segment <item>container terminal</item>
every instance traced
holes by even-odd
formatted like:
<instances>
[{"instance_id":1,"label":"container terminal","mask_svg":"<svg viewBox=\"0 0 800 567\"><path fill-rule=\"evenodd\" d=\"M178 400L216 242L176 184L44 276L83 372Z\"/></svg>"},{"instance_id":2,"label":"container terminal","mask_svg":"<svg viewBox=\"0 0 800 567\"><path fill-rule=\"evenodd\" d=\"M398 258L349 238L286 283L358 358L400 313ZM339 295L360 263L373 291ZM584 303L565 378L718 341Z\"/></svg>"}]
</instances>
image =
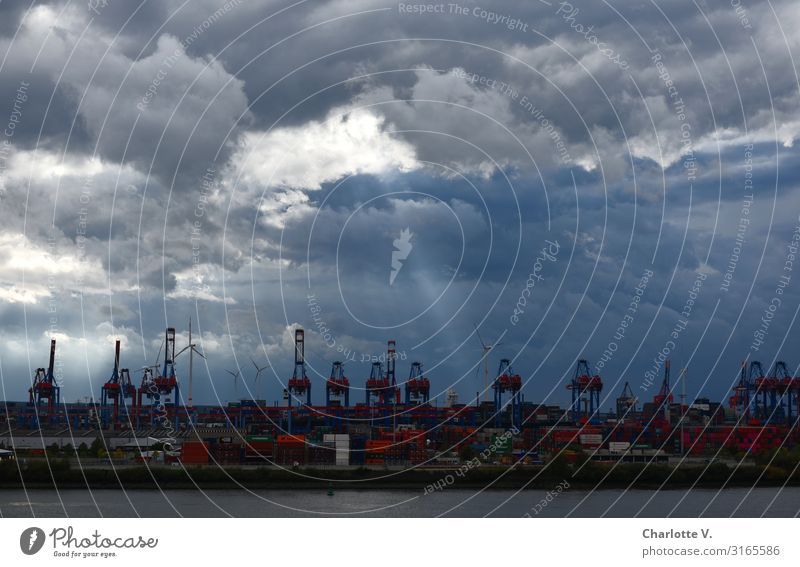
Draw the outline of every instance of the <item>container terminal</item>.
<instances>
[{"instance_id":1,"label":"container terminal","mask_svg":"<svg viewBox=\"0 0 800 567\"><path fill-rule=\"evenodd\" d=\"M334 362L325 384L324 405L312 405L312 383L306 374L304 330L296 328L294 371L285 384L283 403L241 399L224 405L183 404L176 366L175 328L168 328L158 366L144 367L141 381L135 385L129 369L121 367L119 340L110 377L101 387L99 402L69 403L61 401L61 386L53 376L57 342L52 339L48 366L35 370L26 402L6 401L0 414L0 460L42 456L51 448L96 448L118 459L196 465L235 465L343 467L398 467L453 466L482 454L497 465L539 464L554 454L575 455L578 450L598 461L655 462L795 448L799 443L797 421L800 414L800 378L791 376L785 362L777 362L766 373L759 361L742 362L739 380L726 404L701 398L689 403L675 392L677 384L671 381L669 360L665 361L663 379L652 400L640 403L627 382L617 398L615 411L600 412L601 376L591 373L588 361L579 360L573 377L564 385L572 392L569 408L524 401L521 378L503 358L491 385L495 400L460 405L451 389L443 406L430 403L431 383L420 362L411 362L408 379L399 384L396 375L396 341L389 341L384 363L374 362L356 401L342 363ZM191 393L191 366L189 362L189 388Z\"/></svg>"}]
</instances>

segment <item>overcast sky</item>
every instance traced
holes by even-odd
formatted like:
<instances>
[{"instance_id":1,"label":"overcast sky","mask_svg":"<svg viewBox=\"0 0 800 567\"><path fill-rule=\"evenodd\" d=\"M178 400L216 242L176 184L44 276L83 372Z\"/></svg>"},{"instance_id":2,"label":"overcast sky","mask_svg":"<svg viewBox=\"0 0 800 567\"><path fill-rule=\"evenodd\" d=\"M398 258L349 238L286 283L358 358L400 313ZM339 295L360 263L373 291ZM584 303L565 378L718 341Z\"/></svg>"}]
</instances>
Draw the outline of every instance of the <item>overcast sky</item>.
<instances>
[{"instance_id":1,"label":"overcast sky","mask_svg":"<svg viewBox=\"0 0 800 567\"><path fill-rule=\"evenodd\" d=\"M293 369L292 329L304 326L314 401L321 403L332 361L346 359L352 402L361 401L370 360L396 338L400 355L398 377L405 381L412 360L422 361L440 402L450 386L468 403L483 386L477 326L485 342L503 341L491 354L490 371L506 356L525 381L525 400L566 405L566 385L578 359L586 358L604 377L603 409L610 407L626 380L644 401L656 393L647 380L669 356L673 369L687 367L687 394L723 399L746 356L770 366L777 358L798 369L800 266L792 242L800 238L800 156L795 143L800 128L800 12L792 0L547 2L500 1L433 5L427 14L416 5L372 0L274 2L266 0L83 0L75 2L0 2L0 399L24 400L34 367L46 365L49 337L58 339L63 394L69 402L98 392L111 371L114 339L123 340L123 365L132 369L153 363L167 325L179 328L178 349L186 345L189 317L208 362L195 365L195 402L254 397L276 400ZM255 390L252 360L270 367ZM237 391L226 369L244 372ZM188 360L178 360L183 384Z\"/></svg>"}]
</instances>

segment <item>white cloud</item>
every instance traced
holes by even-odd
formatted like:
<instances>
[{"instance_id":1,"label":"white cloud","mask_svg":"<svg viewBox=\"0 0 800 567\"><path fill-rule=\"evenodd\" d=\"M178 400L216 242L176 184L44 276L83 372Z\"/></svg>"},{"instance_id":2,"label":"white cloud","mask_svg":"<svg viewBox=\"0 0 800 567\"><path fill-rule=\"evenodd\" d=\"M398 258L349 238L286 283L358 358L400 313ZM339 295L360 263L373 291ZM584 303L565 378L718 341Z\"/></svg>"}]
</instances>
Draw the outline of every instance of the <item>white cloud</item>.
<instances>
[{"instance_id":1,"label":"white cloud","mask_svg":"<svg viewBox=\"0 0 800 567\"><path fill-rule=\"evenodd\" d=\"M49 295L49 291L44 287L36 285L37 286L27 285L24 289L12 284L4 283L0 283L0 301L11 303L15 303L36 304L41 299Z\"/></svg>"},{"instance_id":2,"label":"white cloud","mask_svg":"<svg viewBox=\"0 0 800 567\"><path fill-rule=\"evenodd\" d=\"M175 273L176 283L175 289L167 295L172 299L189 299L216 303L223 302L229 305L234 305L238 302L230 295L222 296L222 268L218 266L209 264L196 264L189 268Z\"/></svg>"},{"instance_id":3,"label":"white cloud","mask_svg":"<svg viewBox=\"0 0 800 567\"><path fill-rule=\"evenodd\" d=\"M50 295L51 290L61 289L91 291L97 283L106 281L99 260L84 259L77 255L63 252L55 253L44 246L31 241L22 234L8 233L0 233L0 299L14 303L36 304L42 299ZM52 250L59 250L58 245Z\"/></svg>"},{"instance_id":4,"label":"white cloud","mask_svg":"<svg viewBox=\"0 0 800 567\"><path fill-rule=\"evenodd\" d=\"M319 189L323 183L337 180L347 175L358 174L380 175L394 171L409 171L419 167L413 147L390 133L391 128L381 116L364 109L342 108L333 110L324 122L312 121L298 127L279 128L265 133L249 133L245 135L233 161L234 172L241 174L241 181L250 185L312 190Z\"/></svg>"}]
</instances>

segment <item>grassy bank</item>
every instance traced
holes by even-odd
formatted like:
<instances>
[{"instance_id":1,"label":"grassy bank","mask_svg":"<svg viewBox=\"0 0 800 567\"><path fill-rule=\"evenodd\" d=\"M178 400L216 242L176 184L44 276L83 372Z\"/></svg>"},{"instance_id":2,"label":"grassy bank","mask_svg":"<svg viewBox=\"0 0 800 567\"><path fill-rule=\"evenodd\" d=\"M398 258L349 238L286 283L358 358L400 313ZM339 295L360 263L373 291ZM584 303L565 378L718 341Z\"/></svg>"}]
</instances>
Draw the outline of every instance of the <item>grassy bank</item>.
<instances>
[{"instance_id":1,"label":"grassy bank","mask_svg":"<svg viewBox=\"0 0 800 567\"><path fill-rule=\"evenodd\" d=\"M311 468L290 470L268 467L194 467L142 466L80 468L68 460L57 459L48 461L32 461L18 467L16 462L0 462L0 488L64 488L166 488L180 489L200 487L206 489L244 487L254 489L287 489L326 488L331 485L338 489L409 489L435 491L434 486L453 488L493 488L516 489L523 487L549 489L566 479L572 487L635 488L681 488L695 484L699 487L716 488L724 486L800 486L800 473L791 469L760 464L748 464L737 468L721 463L675 467L664 465L586 463L582 466L555 462L550 466L503 467L484 465L460 474L458 469L419 469L396 471L363 468L318 470Z\"/></svg>"}]
</instances>

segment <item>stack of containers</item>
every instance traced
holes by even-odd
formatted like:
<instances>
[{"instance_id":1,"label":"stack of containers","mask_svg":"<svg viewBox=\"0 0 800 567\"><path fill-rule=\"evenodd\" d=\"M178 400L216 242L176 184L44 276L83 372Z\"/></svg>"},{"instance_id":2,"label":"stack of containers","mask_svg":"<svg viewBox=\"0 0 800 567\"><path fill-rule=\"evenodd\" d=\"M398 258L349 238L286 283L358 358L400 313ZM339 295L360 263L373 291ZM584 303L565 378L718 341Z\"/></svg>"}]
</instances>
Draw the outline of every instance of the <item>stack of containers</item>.
<instances>
[{"instance_id":1,"label":"stack of containers","mask_svg":"<svg viewBox=\"0 0 800 567\"><path fill-rule=\"evenodd\" d=\"M443 429L443 437L442 441L446 447L456 447L469 437L472 440L471 433L467 428L457 427L448 427Z\"/></svg>"},{"instance_id":2,"label":"stack of containers","mask_svg":"<svg viewBox=\"0 0 800 567\"><path fill-rule=\"evenodd\" d=\"M778 432L777 427L768 425L759 427L745 426L737 427L733 432L733 437L735 445L741 450L746 450L754 452L759 452L770 449L780 447L783 441L783 437Z\"/></svg>"},{"instance_id":3,"label":"stack of containers","mask_svg":"<svg viewBox=\"0 0 800 567\"><path fill-rule=\"evenodd\" d=\"M365 451L367 438L364 436L358 436L354 435L350 437L350 465L361 465L365 464Z\"/></svg>"},{"instance_id":4,"label":"stack of containers","mask_svg":"<svg viewBox=\"0 0 800 567\"><path fill-rule=\"evenodd\" d=\"M243 453L242 446L237 443L219 443L212 446L212 453L216 462L220 464L238 464L242 462Z\"/></svg>"},{"instance_id":5,"label":"stack of containers","mask_svg":"<svg viewBox=\"0 0 800 567\"><path fill-rule=\"evenodd\" d=\"M407 460L413 464L418 464L424 462L426 459L426 445L425 432L421 430L406 430L403 436L404 442L407 446Z\"/></svg>"},{"instance_id":6,"label":"stack of containers","mask_svg":"<svg viewBox=\"0 0 800 567\"><path fill-rule=\"evenodd\" d=\"M315 464L330 465L334 464L334 448L333 435L325 434L321 437L318 435L306 437L308 447L307 454L307 460L309 464Z\"/></svg>"},{"instance_id":7,"label":"stack of containers","mask_svg":"<svg viewBox=\"0 0 800 567\"><path fill-rule=\"evenodd\" d=\"M579 430L576 428L569 428L571 429L564 428L564 429L551 430L548 436L550 441L549 445L551 449L560 449L579 441Z\"/></svg>"},{"instance_id":8,"label":"stack of containers","mask_svg":"<svg viewBox=\"0 0 800 567\"><path fill-rule=\"evenodd\" d=\"M370 425L366 424L354 423L348 424L348 430L351 436L365 437L370 435L371 429Z\"/></svg>"},{"instance_id":9,"label":"stack of containers","mask_svg":"<svg viewBox=\"0 0 800 567\"><path fill-rule=\"evenodd\" d=\"M706 444L708 442L708 438L704 435L703 428L695 426L688 426L684 428L684 450L689 453L695 455L701 455L707 449ZM707 448L711 448L710 444Z\"/></svg>"},{"instance_id":10,"label":"stack of containers","mask_svg":"<svg viewBox=\"0 0 800 567\"><path fill-rule=\"evenodd\" d=\"M307 455L307 462L312 465L330 465L334 464L334 450L332 446L328 446L324 444L316 444L308 446Z\"/></svg>"},{"instance_id":11,"label":"stack of containers","mask_svg":"<svg viewBox=\"0 0 800 567\"><path fill-rule=\"evenodd\" d=\"M346 466L350 464L349 460L350 458L350 436L346 434L337 434L335 437L335 464L339 466Z\"/></svg>"},{"instance_id":12,"label":"stack of containers","mask_svg":"<svg viewBox=\"0 0 800 567\"><path fill-rule=\"evenodd\" d=\"M366 453L365 463L369 465L383 465L386 461L385 453L387 448L392 444L390 440L368 440L365 445Z\"/></svg>"},{"instance_id":13,"label":"stack of containers","mask_svg":"<svg viewBox=\"0 0 800 567\"><path fill-rule=\"evenodd\" d=\"M579 436L580 443L582 447L590 449L594 449L598 448L602 444L603 438L602 434L593 432L591 433L581 433Z\"/></svg>"},{"instance_id":14,"label":"stack of containers","mask_svg":"<svg viewBox=\"0 0 800 567\"><path fill-rule=\"evenodd\" d=\"M609 452L616 454L621 454L626 452L630 447L630 443L626 441L609 441L608 446Z\"/></svg>"},{"instance_id":15,"label":"stack of containers","mask_svg":"<svg viewBox=\"0 0 800 567\"><path fill-rule=\"evenodd\" d=\"M408 460L408 455L409 443L398 439L396 443L392 441L384 450L384 456L386 464L394 465L403 464Z\"/></svg>"},{"instance_id":16,"label":"stack of containers","mask_svg":"<svg viewBox=\"0 0 800 567\"><path fill-rule=\"evenodd\" d=\"M278 435L275 444L275 457L277 462L284 465L293 465L294 463L305 464L306 460L305 447L305 437L302 435Z\"/></svg>"},{"instance_id":17,"label":"stack of containers","mask_svg":"<svg viewBox=\"0 0 800 567\"><path fill-rule=\"evenodd\" d=\"M533 448L539 440L539 435L538 428L526 428L522 430L523 438L523 449L529 450Z\"/></svg>"},{"instance_id":18,"label":"stack of containers","mask_svg":"<svg viewBox=\"0 0 800 567\"><path fill-rule=\"evenodd\" d=\"M492 434L491 445L495 447L497 454L507 455L511 454L512 450L512 442L511 438L502 435Z\"/></svg>"},{"instance_id":19,"label":"stack of containers","mask_svg":"<svg viewBox=\"0 0 800 567\"><path fill-rule=\"evenodd\" d=\"M419 464L424 463L427 459L427 452L424 447L420 448L413 446L409 448L408 459L411 464Z\"/></svg>"},{"instance_id":20,"label":"stack of containers","mask_svg":"<svg viewBox=\"0 0 800 567\"><path fill-rule=\"evenodd\" d=\"M246 439L246 457L254 459L263 458L271 458L273 454L273 449L274 439L272 435L268 434L253 436L248 436Z\"/></svg>"}]
</instances>

